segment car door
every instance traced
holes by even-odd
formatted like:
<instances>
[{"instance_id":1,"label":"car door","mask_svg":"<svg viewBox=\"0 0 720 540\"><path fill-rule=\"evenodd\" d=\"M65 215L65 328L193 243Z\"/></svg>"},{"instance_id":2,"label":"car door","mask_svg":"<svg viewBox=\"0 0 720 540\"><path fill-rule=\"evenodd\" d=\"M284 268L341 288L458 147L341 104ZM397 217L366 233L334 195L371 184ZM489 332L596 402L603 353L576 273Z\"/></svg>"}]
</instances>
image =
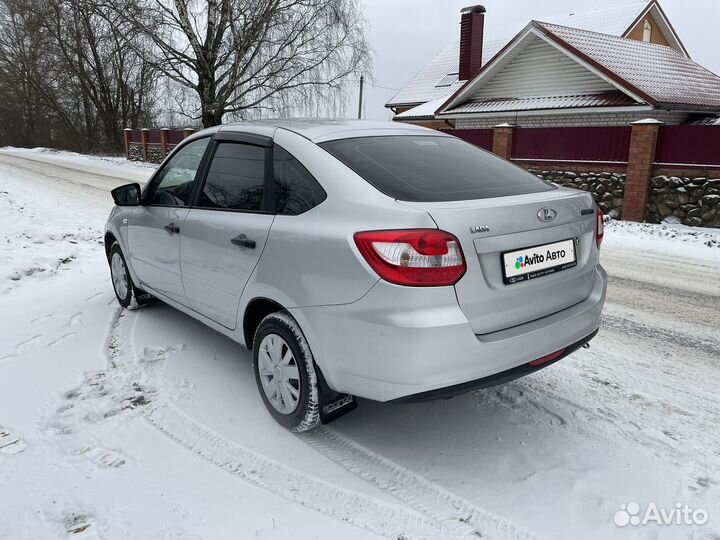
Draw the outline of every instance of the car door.
<instances>
[{"instance_id":1,"label":"car door","mask_svg":"<svg viewBox=\"0 0 720 540\"><path fill-rule=\"evenodd\" d=\"M209 136L191 141L179 148L154 176L143 193L142 204L128 218L128 239L130 262L140 282L139 286L151 289L185 305L186 301L181 278L180 255L180 239L195 187L195 181L210 140Z\"/></svg>"},{"instance_id":2,"label":"car door","mask_svg":"<svg viewBox=\"0 0 720 540\"><path fill-rule=\"evenodd\" d=\"M195 203L185 219L181 238L182 280L190 307L205 316L230 329L235 329L240 296L263 251L274 217L273 198L268 189L271 170L272 141L268 138L232 133L217 133L214 140L204 180L198 188Z\"/></svg>"}]
</instances>

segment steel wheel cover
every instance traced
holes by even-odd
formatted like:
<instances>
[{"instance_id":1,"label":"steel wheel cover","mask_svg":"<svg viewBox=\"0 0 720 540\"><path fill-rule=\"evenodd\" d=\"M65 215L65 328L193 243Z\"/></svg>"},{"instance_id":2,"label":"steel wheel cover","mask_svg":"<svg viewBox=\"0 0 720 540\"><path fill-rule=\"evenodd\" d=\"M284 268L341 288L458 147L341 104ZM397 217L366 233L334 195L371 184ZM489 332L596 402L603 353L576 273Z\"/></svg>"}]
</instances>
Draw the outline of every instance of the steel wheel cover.
<instances>
[{"instance_id":1,"label":"steel wheel cover","mask_svg":"<svg viewBox=\"0 0 720 540\"><path fill-rule=\"evenodd\" d=\"M116 252L112 255L111 262L111 275L113 284L115 291L119 298L123 299L127 296L128 288L128 282L127 273L124 262L120 254Z\"/></svg>"},{"instance_id":2,"label":"steel wheel cover","mask_svg":"<svg viewBox=\"0 0 720 540\"><path fill-rule=\"evenodd\" d=\"M277 334L271 333L264 337L259 346L258 359L258 370L263 390L268 400L277 411L283 414L291 414L298 406L300 395L300 376L297 362L287 342Z\"/></svg>"}]
</instances>

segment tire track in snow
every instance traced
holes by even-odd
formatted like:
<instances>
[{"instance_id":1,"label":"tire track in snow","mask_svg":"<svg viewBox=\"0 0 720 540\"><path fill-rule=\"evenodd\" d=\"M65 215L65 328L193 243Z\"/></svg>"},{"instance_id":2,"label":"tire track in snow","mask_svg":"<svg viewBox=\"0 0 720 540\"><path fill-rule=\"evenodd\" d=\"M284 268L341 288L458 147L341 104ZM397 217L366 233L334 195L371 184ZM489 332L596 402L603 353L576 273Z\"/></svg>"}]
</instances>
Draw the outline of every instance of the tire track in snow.
<instances>
[{"instance_id":1,"label":"tire track in snow","mask_svg":"<svg viewBox=\"0 0 720 540\"><path fill-rule=\"evenodd\" d=\"M720 286L717 291L711 290L697 291L678 287L673 284L660 284L631 278L609 275L609 286L612 292L611 296L615 301L625 303L633 303L639 300L645 300L646 305L653 307L666 301L670 298L682 299L687 305L701 312L715 311L720 303Z\"/></svg>"},{"instance_id":2,"label":"tire track in snow","mask_svg":"<svg viewBox=\"0 0 720 540\"><path fill-rule=\"evenodd\" d=\"M280 463L258 454L227 439L196 422L171 404L161 402L146 413L146 418L159 430L181 445L207 461L256 486L266 490L286 500L380 535L401 539L410 538L431 538L446 537L446 532L434 521L402 507L383 502L366 495L337 487L329 483L296 471Z\"/></svg>"},{"instance_id":3,"label":"tire track in snow","mask_svg":"<svg viewBox=\"0 0 720 540\"><path fill-rule=\"evenodd\" d=\"M385 458L331 429L325 427L321 427L313 431L297 435L311 447L349 471L395 497L409 506L438 522L451 537L472 537L534 540L537 536L507 520L480 508L436 484Z\"/></svg>"},{"instance_id":4,"label":"tire track in snow","mask_svg":"<svg viewBox=\"0 0 720 540\"><path fill-rule=\"evenodd\" d=\"M279 462L268 458L224 437L192 419L164 397L159 390L152 402L144 408L143 414L152 425L179 444L205 460L256 486L292 502L338 520L386 537L401 539L449 537L447 531L434 520L404 506L388 503L367 495L338 487L330 483L297 471ZM132 328L127 328L127 321L137 322L137 313L118 308L113 315L103 348L109 369L136 368L140 361L132 344ZM130 342L131 352L126 352L123 346Z\"/></svg>"},{"instance_id":5,"label":"tire track in snow","mask_svg":"<svg viewBox=\"0 0 720 540\"><path fill-rule=\"evenodd\" d=\"M226 438L192 419L164 397L161 390L144 412L146 419L160 431L198 456L244 480L290 501L374 533L399 539L424 538L488 537L498 539L533 539L538 537L506 520L479 508L435 484L346 438L326 428L300 436L306 443L350 472L376 486L408 506L391 504L367 495L341 488L330 483L297 471ZM124 319L138 321L136 312L116 310L106 342L105 351L109 364L119 366L126 363L137 363L140 358L134 349L131 329L125 328ZM122 348L123 343L130 343L133 351L128 355Z\"/></svg>"},{"instance_id":6,"label":"tire track in snow","mask_svg":"<svg viewBox=\"0 0 720 540\"><path fill-rule=\"evenodd\" d=\"M603 316L603 329L618 333L627 336L635 336L652 341L663 343L671 343L683 348L695 350L707 354L709 358L716 358L720 349L720 342L713 339L695 336L675 330L666 329L656 326L652 326L631 320L621 316L612 315L605 312Z\"/></svg>"}]
</instances>

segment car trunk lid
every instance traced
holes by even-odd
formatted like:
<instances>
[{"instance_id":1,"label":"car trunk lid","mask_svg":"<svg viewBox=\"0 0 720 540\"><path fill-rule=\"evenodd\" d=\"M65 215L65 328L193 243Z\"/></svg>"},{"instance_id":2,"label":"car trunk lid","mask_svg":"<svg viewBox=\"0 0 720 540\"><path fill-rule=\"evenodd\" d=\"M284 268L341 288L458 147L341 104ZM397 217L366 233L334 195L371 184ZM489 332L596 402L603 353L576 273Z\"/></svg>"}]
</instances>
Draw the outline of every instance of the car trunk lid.
<instances>
[{"instance_id":1,"label":"car trunk lid","mask_svg":"<svg viewBox=\"0 0 720 540\"><path fill-rule=\"evenodd\" d=\"M597 261L595 206L591 196L584 192L562 188L541 193L465 201L441 202L399 202L428 212L439 228L456 236L460 242L467 261L467 272L455 286L458 302L476 334L486 334L529 322L560 311L584 300L591 292L594 281L592 277ZM515 269L515 263L519 257L527 257L528 265ZM573 249L577 264L571 263ZM513 259L502 257L509 252Z\"/></svg>"}]
</instances>

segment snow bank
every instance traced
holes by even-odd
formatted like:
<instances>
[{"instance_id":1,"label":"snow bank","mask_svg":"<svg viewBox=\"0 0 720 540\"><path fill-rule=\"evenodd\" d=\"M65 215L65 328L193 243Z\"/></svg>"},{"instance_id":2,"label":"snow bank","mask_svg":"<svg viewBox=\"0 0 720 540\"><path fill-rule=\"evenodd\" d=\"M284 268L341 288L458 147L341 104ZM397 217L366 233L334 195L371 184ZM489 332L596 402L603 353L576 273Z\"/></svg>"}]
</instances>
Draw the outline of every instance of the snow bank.
<instances>
[{"instance_id":1,"label":"snow bank","mask_svg":"<svg viewBox=\"0 0 720 540\"><path fill-rule=\"evenodd\" d=\"M84 169L94 169L104 172L121 172L135 177L139 175L145 180L157 168L157 164L142 162L130 161L123 157L115 156L86 155L72 152L40 147L32 148L19 148L7 146L0 148L0 152L12 155L22 156L30 158L36 156L44 162L51 162L60 165L78 166Z\"/></svg>"},{"instance_id":2,"label":"snow bank","mask_svg":"<svg viewBox=\"0 0 720 540\"><path fill-rule=\"evenodd\" d=\"M680 224L665 223L661 224L652 224L613 220L606 223L605 228L605 237L603 247L627 249L635 251L650 251L666 254L674 257L679 256L703 260L707 262L720 262L720 230L707 228L691 227Z\"/></svg>"}]
</instances>

